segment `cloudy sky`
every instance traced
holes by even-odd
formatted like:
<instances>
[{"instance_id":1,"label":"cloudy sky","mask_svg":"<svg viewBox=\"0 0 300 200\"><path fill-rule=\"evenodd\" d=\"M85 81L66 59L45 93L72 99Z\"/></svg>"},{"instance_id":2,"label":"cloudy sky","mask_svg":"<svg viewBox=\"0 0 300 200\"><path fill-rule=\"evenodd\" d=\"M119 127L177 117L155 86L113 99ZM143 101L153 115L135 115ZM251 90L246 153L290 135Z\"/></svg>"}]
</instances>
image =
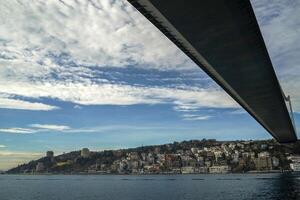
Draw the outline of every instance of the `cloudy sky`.
<instances>
[{"instance_id":1,"label":"cloudy sky","mask_svg":"<svg viewBox=\"0 0 300 200\"><path fill-rule=\"evenodd\" d=\"M189 139L215 138L221 140L250 139L267 139L269 135L200 69L128 3L124 0L57 0L41 1L1 0L0 7L0 169L6 169L17 164L39 157L48 149L60 153L85 147L95 150L123 148L151 144L158 144ZM274 66L285 93L291 95L295 112L296 122L300 123L300 90L300 82L300 1L286 0L251 0Z\"/></svg>"}]
</instances>

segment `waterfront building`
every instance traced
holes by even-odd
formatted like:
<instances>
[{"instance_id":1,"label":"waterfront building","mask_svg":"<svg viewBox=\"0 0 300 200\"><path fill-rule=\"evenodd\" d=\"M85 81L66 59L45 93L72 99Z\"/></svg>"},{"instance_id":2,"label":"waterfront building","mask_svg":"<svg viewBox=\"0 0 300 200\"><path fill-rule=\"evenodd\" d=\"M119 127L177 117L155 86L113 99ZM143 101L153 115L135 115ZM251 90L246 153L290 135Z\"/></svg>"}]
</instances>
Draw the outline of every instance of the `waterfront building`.
<instances>
[{"instance_id":1,"label":"waterfront building","mask_svg":"<svg viewBox=\"0 0 300 200\"><path fill-rule=\"evenodd\" d=\"M287 159L291 161L293 163L290 163L290 167L292 171L300 171L300 156L296 155L291 155L293 156L289 156Z\"/></svg>"},{"instance_id":2,"label":"waterfront building","mask_svg":"<svg viewBox=\"0 0 300 200\"><path fill-rule=\"evenodd\" d=\"M291 162L290 167L292 171L296 171L299 172L300 170L300 163L292 163Z\"/></svg>"},{"instance_id":3,"label":"waterfront building","mask_svg":"<svg viewBox=\"0 0 300 200\"><path fill-rule=\"evenodd\" d=\"M244 159L240 159L238 165L240 168L244 168L246 165L246 161Z\"/></svg>"},{"instance_id":4,"label":"waterfront building","mask_svg":"<svg viewBox=\"0 0 300 200\"><path fill-rule=\"evenodd\" d=\"M228 173L230 171L230 167L227 165L222 165L218 166L215 166L209 167L209 173Z\"/></svg>"},{"instance_id":5,"label":"waterfront building","mask_svg":"<svg viewBox=\"0 0 300 200\"><path fill-rule=\"evenodd\" d=\"M300 156L296 155L292 155L290 156L289 156L286 158L294 163L296 162L299 163L300 163Z\"/></svg>"},{"instance_id":6,"label":"waterfront building","mask_svg":"<svg viewBox=\"0 0 300 200\"><path fill-rule=\"evenodd\" d=\"M210 160L206 160L205 163L206 168L207 167L211 167L212 163Z\"/></svg>"},{"instance_id":7,"label":"waterfront building","mask_svg":"<svg viewBox=\"0 0 300 200\"><path fill-rule=\"evenodd\" d=\"M190 166L186 166L181 168L181 173L184 174L191 174L195 173L195 168Z\"/></svg>"},{"instance_id":8,"label":"waterfront building","mask_svg":"<svg viewBox=\"0 0 300 200\"><path fill-rule=\"evenodd\" d=\"M131 173L133 174L137 174L142 173L138 170L140 169L132 169Z\"/></svg>"},{"instance_id":9,"label":"waterfront building","mask_svg":"<svg viewBox=\"0 0 300 200\"><path fill-rule=\"evenodd\" d=\"M208 173L208 168L206 167L198 167L194 169L195 171L195 173L201 173L199 174L204 173Z\"/></svg>"},{"instance_id":10,"label":"waterfront building","mask_svg":"<svg viewBox=\"0 0 300 200\"><path fill-rule=\"evenodd\" d=\"M174 168L170 171L172 172L170 173L177 174L181 173L181 168Z\"/></svg>"},{"instance_id":11,"label":"waterfront building","mask_svg":"<svg viewBox=\"0 0 300 200\"><path fill-rule=\"evenodd\" d=\"M158 164L154 164L152 165L145 165L144 167L144 171L147 173L159 173L160 171L160 166Z\"/></svg>"}]
</instances>

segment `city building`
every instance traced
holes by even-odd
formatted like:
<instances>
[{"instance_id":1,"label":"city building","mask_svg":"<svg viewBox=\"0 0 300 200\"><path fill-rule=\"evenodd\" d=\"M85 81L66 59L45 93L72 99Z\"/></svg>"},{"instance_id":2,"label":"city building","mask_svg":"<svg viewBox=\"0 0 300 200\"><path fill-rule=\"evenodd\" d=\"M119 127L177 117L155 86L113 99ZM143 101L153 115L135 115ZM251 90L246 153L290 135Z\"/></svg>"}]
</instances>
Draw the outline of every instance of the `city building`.
<instances>
[{"instance_id":1,"label":"city building","mask_svg":"<svg viewBox=\"0 0 300 200\"><path fill-rule=\"evenodd\" d=\"M266 151L258 153L258 157L270 157L270 153Z\"/></svg>"},{"instance_id":2,"label":"city building","mask_svg":"<svg viewBox=\"0 0 300 200\"><path fill-rule=\"evenodd\" d=\"M228 173L230 171L230 167L227 165L224 165L220 166L215 166L209 167L209 173Z\"/></svg>"},{"instance_id":3,"label":"city building","mask_svg":"<svg viewBox=\"0 0 300 200\"><path fill-rule=\"evenodd\" d=\"M239 161L239 153L238 152L234 152L236 153L232 154L231 158L232 156L232 163L238 163Z\"/></svg>"},{"instance_id":4,"label":"city building","mask_svg":"<svg viewBox=\"0 0 300 200\"><path fill-rule=\"evenodd\" d=\"M211 167L212 163L211 161L207 160L205 162L205 166L207 167Z\"/></svg>"},{"instance_id":5,"label":"city building","mask_svg":"<svg viewBox=\"0 0 300 200\"><path fill-rule=\"evenodd\" d=\"M86 158L88 158L90 156L90 152L88 148L83 148L81 151L81 157Z\"/></svg>"},{"instance_id":6,"label":"city building","mask_svg":"<svg viewBox=\"0 0 300 200\"><path fill-rule=\"evenodd\" d=\"M46 157L51 158L55 157L54 156L54 152L52 151L47 151L46 153Z\"/></svg>"},{"instance_id":7,"label":"city building","mask_svg":"<svg viewBox=\"0 0 300 200\"><path fill-rule=\"evenodd\" d=\"M300 171L300 156L296 155L291 155L293 156L289 156L287 159L291 161L290 166L291 170L294 171Z\"/></svg>"},{"instance_id":8,"label":"city building","mask_svg":"<svg viewBox=\"0 0 300 200\"><path fill-rule=\"evenodd\" d=\"M276 157L272 157L272 163L273 167L278 167L280 163L279 164L279 159Z\"/></svg>"},{"instance_id":9,"label":"city building","mask_svg":"<svg viewBox=\"0 0 300 200\"><path fill-rule=\"evenodd\" d=\"M259 157L254 159L255 166L257 170L271 170L272 168L272 162L270 157Z\"/></svg>"},{"instance_id":10,"label":"city building","mask_svg":"<svg viewBox=\"0 0 300 200\"><path fill-rule=\"evenodd\" d=\"M52 151L47 151L46 153L46 157L49 158L51 162L54 162L54 152Z\"/></svg>"},{"instance_id":11,"label":"city building","mask_svg":"<svg viewBox=\"0 0 300 200\"><path fill-rule=\"evenodd\" d=\"M195 173L195 168L194 167L186 166L181 168L181 173L184 174L191 174Z\"/></svg>"},{"instance_id":12,"label":"city building","mask_svg":"<svg viewBox=\"0 0 300 200\"><path fill-rule=\"evenodd\" d=\"M300 163L292 163L291 162L290 167L292 171L296 171L299 172L300 170Z\"/></svg>"},{"instance_id":13,"label":"city building","mask_svg":"<svg viewBox=\"0 0 300 200\"><path fill-rule=\"evenodd\" d=\"M45 169L44 164L42 162L38 162L36 166L36 172L43 172Z\"/></svg>"},{"instance_id":14,"label":"city building","mask_svg":"<svg viewBox=\"0 0 300 200\"><path fill-rule=\"evenodd\" d=\"M200 173L198 174L204 173L208 173L208 168L206 167L198 167L196 168L195 169L195 173Z\"/></svg>"}]
</instances>

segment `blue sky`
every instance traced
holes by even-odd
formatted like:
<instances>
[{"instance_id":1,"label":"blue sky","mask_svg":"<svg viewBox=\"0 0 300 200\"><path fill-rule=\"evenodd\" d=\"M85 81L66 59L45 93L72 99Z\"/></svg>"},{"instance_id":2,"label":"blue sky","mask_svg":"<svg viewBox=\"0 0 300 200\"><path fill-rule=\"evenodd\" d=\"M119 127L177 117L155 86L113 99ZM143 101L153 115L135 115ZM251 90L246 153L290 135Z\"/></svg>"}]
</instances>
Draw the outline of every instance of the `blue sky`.
<instances>
[{"instance_id":1,"label":"blue sky","mask_svg":"<svg viewBox=\"0 0 300 200\"><path fill-rule=\"evenodd\" d=\"M26 1L2 0L0 6L0 169L6 169L17 164L39 157L47 150L54 150L56 154L86 147L95 150L123 148L193 139L214 138L221 140L252 139L266 139L271 137L219 87L200 69L128 3L122 0L41 1ZM251 0L274 66L284 91L292 97L295 112L296 124L300 123L300 93L298 89L300 85L300 58L299 54L300 42L300 2L275 0Z\"/></svg>"}]
</instances>

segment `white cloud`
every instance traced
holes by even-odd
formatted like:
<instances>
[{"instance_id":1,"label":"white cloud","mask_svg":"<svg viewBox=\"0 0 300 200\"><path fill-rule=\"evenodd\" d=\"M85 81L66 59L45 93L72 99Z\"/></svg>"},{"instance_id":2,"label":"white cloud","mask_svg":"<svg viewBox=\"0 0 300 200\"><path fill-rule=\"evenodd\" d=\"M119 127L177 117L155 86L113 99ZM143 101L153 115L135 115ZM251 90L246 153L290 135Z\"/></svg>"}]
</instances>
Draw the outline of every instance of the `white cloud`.
<instances>
[{"instance_id":1,"label":"white cloud","mask_svg":"<svg viewBox=\"0 0 300 200\"><path fill-rule=\"evenodd\" d=\"M82 109L82 106L76 105L72 108L78 109Z\"/></svg>"},{"instance_id":2,"label":"white cloud","mask_svg":"<svg viewBox=\"0 0 300 200\"><path fill-rule=\"evenodd\" d=\"M211 118L213 116L207 115L203 115L189 114L185 114L182 116L184 120L194 121L203 120L207 120Z\"/></svg>"},{"instance_id":3,"label":"white cloud","mask_svg":"<svg viewBox=\"0 0 300 200\"><path fill-rule=\"evenodd\" d=\"M14 109L31 110L47 111L51 110L58 109L58 107L42 103L25 101L24 100L14 99L8 97L0 94L0 108L10 109Z\"/></svg>"},{"instance_id":4,"label":"white cloud","mask_svg":"<svg viewBox=\"0 0 300 200\"><path fill-rule=\"evenodd\" d=\"M62 131L72 129L68 126L62 125L46 124L31 124L30 127L40 129L53 130L58 131Z\"/></svg>"},{"instance_id":5,"label":"white cloud","mask_svg":"<svg viewBox=\"0 0 300 200\"><path fill-rule=\"evenodd\" d=\"M126 105L143 104L172 103L179 106L193 106L196 110L200 107L238 107L222 90L213 88L203 89L196 88L158 87L138 86L119 84L110 80L98 79L91 66L98 68L103 66L114 67L127 67L133 65L161 70L197 69L194 64L149 22L128 3L124 0L116 1L110 0L92 1L70 1L63 3L59 1L46 1L23 2L11 0L2 2L0 6L2 27L0 31L0 94L9 94L10 98L1 98L0 108L7 108L37 110L50 110L57 109L57 107L40 103L35 103L13 98L15 96L26 97L35 99L44 98L50 98L74 103L78 105Z\"/></svg>"},{"instance_id":6,"label":"white cloud","mask_svg":"<svg viewBox=\"0 0 300 200\"><path fill-rule=\"evenodd\" d=\"M177 101L176 104L177 105L172 108L176 111L185 112L194 112L198 111L199 107L195 104L191 103L183 103L179 101Z\"/></svg>"},{"instance_id":7,"label":"white cloud","mask_svg":"<svg viewBox=\"0 0 300 200\"><path fill-rule=\"evenodd\" d=\"M1 129L0 131L1 133L3 129L3 132L10 133L20 133L14 130L29 130L26 132L31 133L50 132L71 133L106 133L109 131L119 131L121 130L126 131L139 130L143 131L148 130L169 130L169 127L165 126L149 125L145 126L145 125L138 126L138 125L114 125L95 126L89 127L75 128L63 125L55 125L35 124L30 124L32 125L28 125L28 127L32 127L31 129L18 127L20 128L11 128ZM196 115L184 114L183 117L184 120L203 120L211 118L213 116L203 115ZM188 129L190 129L186 127L176 127L176 129Z\"/></svg>"},{"instance_id":8,"label":"white cloud","mask_svg":"<svg viewBox=\"0 0 300 200\"><path fill-rule=\"evenodd\" d=\"M21 134L25 134L34 133L37 131L33 129L21 128L13 127L15 128L2 128L1 127L0 132L6 133Z\"/></svg>"},{"instance_id":9,"label":"white cloud","mask_svg":"<svg viewBox=\"0 0 300 200\"><path fill-rule=\"evenodd\" d=\"M274 0L271 2L268 0L251 0L257 18L272 61L280 82L286 95L291 95L294 110L298 112L300 111L300 94L299 90L300 84L300 44L300 1L290 1Z\"/></svg>"},{"instance_id":10,"label":"white cloud","mask_svg":"<svg viewBox=\"0 0 300 200\"><path fill-rule=\"evenodd\" d=\"M228 112L231 114L238 115L243 114L247 114L247 113L244 109L240 108L242 109L238 109L233 111Z\"/></svg>"},{"instance_id":11,"label":"white cloud","mask_svg":"<svg viewBox=\"0 0 300 200\"><path fill-rule=\"evenodd\" d=\"M4 145L0 145L0 148L6 148L8 146Z\"/></svg>"},{"instance_id":12,"label":"white cloud","mask_svg":"<svg viewBox=\"0 0 300 200\"><path fill-rule=\"evenodd\" d=\"M52 98L64 101L69 101L81 105L130 105L143 103L148 104L171 102L175 104L174 110L187 112L197 110L201 107L238 107L222 90L212 88L204 89L195 88L187 89L145 87L116 84L104 79L95 83L92 78L96 78L91 67L100 68L104 66L113 67L126 67L133 65L161 70L196 69L195 65L147 20L124 0L78 1L43 1L23 2L15 0L3 0L0 5L0 93L23 96L37 99L41 97ZM280 0L274 0L272 4L265 0L252 0L257 15L261 24L262 30L274 64L277 70L285 92L292 95L295 110L300 112L300 95L298 91L300 80L299 55L299 33L300 28L298 24L299 14L299 2L287 3ZM57 107L37 102L31 102L13 98L13 97L0 97L0 108L39 110L50 110L57 109Z\"/></svg>"},{"instance_id":13,"label":"white cloud","mask_svg":"<svg viewBox=\"0 0 300 200\"><path fill-rule=\"evenodd\" d=\"M138 12L125 0L113 1L114 0L67 1L65 4L60 1L46 1L39 0L32 2L22 2L15 0L7 0L1 2L0 6L2 27L0 33L1 43L6 44L1 46L2 65L6 65L7 71L14 74L19 73L28 74L28 71L37 71L31 76L38 76L45 75L55 69L61 69L57 64L53 54L57 56L65 55L64 60L66 62L72 61L80 65L105 66L116 66L120 67L134 64L145 65L159 69L172 68L172 69L188 67L192 62L180 51L147 20ZM27 70L19 69L26 66ZM12 69L11 65L19 67Z\"/></svg>"},{"instance_id":14,"label":"white cloud","mask_svg":"<svg viewBox=\"0 0 300 200\"><path fill-rule=\"evenodd\" d=\"M34 98L41 98L41 97L57 99L83 105L124 105L145 104L172 103L182 108L187 108L187 106L197 108L203 107L220 108L233 108L238 107L237 105L229 96L219 89L215 89L183 88L154 87L125 85L119 84L94 84L72 83L65 84L57 82L52 84L48 83L39 84L21 83L13 82L15 83L11 83L9 88L0 85L0 92L12 95L16 95Z\"/></svg>"},{"instance_id":15,"label":"white cloud","mask_svg":"<svg viewBox=\"0 0 300 200\"><path fill-rule=\"evenodd\" d=\"M103 129L95 128L73 128L69 126L64 125L52 124L31 124L26 127L30 127L31 128L18 127L6 128L2 128L0 129L0 133L4 133L21 134L39 133L42 132L55 132L72 133L76 133L81 132L79 133L91 132L95 132Z\"/></svg>"}]
</instances>

